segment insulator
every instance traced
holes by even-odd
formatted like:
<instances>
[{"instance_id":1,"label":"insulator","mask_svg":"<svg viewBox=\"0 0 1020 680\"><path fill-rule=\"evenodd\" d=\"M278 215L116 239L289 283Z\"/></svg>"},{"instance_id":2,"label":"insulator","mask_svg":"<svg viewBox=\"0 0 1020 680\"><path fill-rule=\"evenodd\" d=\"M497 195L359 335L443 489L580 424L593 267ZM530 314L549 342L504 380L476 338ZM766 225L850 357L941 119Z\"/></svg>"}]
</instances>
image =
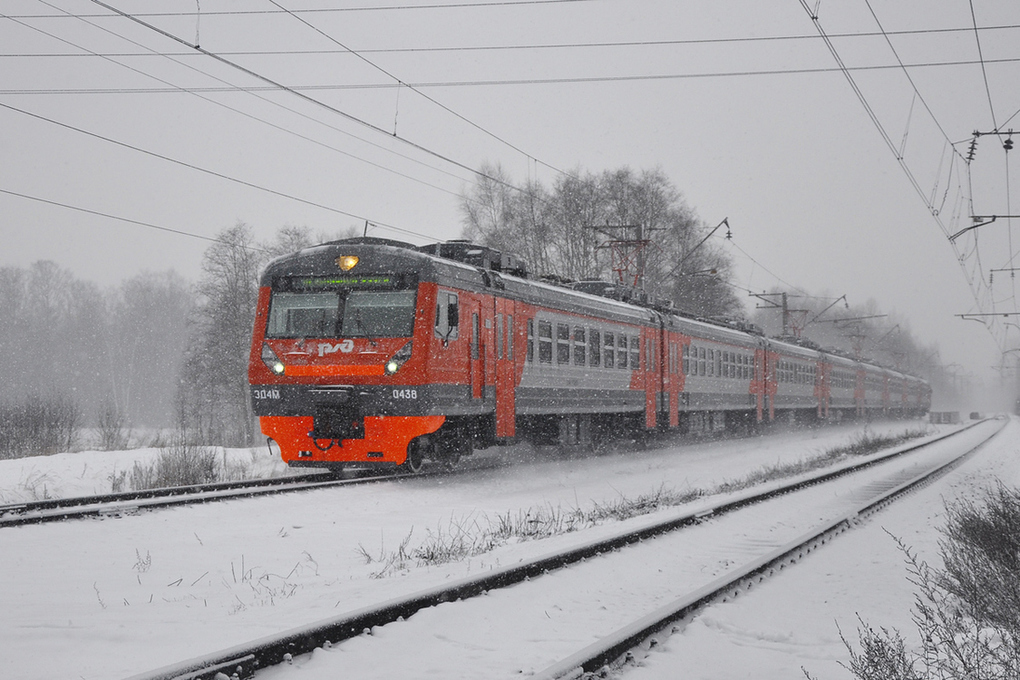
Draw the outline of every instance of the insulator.
<instances>
[{"instance_id":1,"label":"insulator","mask_svg":"<svg viewBox=\"0 0 1020 680\"><path fill-rule=\"evenodd\" d=\"M969 162L975 158L976 152L977 141L977 137L975 137L971 140L966 159Z\"/></svg>"},{"instance_id":2,"label":"insulator","mask_svg":"<svg viewBox=\"0 0 1020 680\"><path fill-rule=\"evenodd\" d=\"M1003 144L1003 148L1008 152L1009 151L1013 148L1013 142L1011 138L1007 138L1004 142Z\"/></svg>"}]
</instances>

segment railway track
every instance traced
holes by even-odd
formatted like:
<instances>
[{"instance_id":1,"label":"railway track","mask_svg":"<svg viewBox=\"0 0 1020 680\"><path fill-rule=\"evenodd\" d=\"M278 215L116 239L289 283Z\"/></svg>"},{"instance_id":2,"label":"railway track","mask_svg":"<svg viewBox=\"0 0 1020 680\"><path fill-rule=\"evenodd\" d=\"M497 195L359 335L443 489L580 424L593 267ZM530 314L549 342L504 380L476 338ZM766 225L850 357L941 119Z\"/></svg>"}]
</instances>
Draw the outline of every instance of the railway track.
<instances>
[{"instance_id":1,"label":"railway track","mask_svg":"<svg viewBox=\"0 0 1020 680\"><path fill-rule=\"evenodd\" d=\"M398 476L394 473L349 479L338 479L322 472L265 479L171 487L147 490L0 505L0 528L78 519L113 516L161 508L332 487L368 484L392 480ZM418 476L452 473L437 469L423 471Z\"/></svg>"},{"instance_id":2,"label":"railway track","mask_svg":"<svg viewBox=\"0 0 1020 680\"><path fill-rule=\"evenodd\" d=\"M648 550L674 537L711 531L721 536L724 529L712 529L703 521L722 522L750 505L791 502L793 492L813 493L827 499L833 494L823 484L857 472L874 478L844 500L837 514L775 545L753 536L748 542L754 549L735 566L729 565L722 576L691 589L673 601L648 606L637 615L610 610L609 621L633 619L631 623L587 643L573 646L581 652L542 654L524 671L541 678L581 677L626 658L636 648L708 602L742 590L845 530L856 517L875 511L893 499L951 469L1002 428L986 422L923 443L901 446L866 462L847 465L787 483L747 491L710 506L673 514L669 518L617 535L394 600L134 677L138 680L250 677L256 670L291 661L300 655L358 637L375 640L371 633L392 622L404 621L399 627L412 635L427 635L442 622L414 623L426 619L451 619L439 615L445 602L456 609L455 619L469 616L468 609L486 606L485 601L508 597L506 587L531 580L525 587L562 594L565 572L572 583L597 584L602 576L580 575L580 571L613 570L612 560L631 550ZM631 575L635 583L648 581L652 592L670 592L670 587L655 586L655 565L662 560L651 556L643 561L652 567L647 575ZM400 656L369 642L359 641L377 661ZM804 515L799 493L790 516ZM592 584L589 593L604 594L609 589ZM966 440L966 450L959 454L957 440ZM613 630L605 621L588 626ZM937 463L921 465L930 456L938 457ZM349 653L336 657L349 662L355 657ZM819 504L819 508L831 506L831 500ZM760 549L763 543L770 543L766 552ZM884 470L898 466L894 474ZM542 602L541 594L530 599ZM496 597L477 598L485 593ZM602 614L592 613L592 621Z\"/></svg>"},{"instance_id":3,"label":"railway track","mask_svg":"<svg viewBox=\"0 0 1020 680\"><path fill-rule=\"evenodd\" d=\"M406 474L399 471L391 471L383 474L347 479L337 479L324 472L290 475L284 477L180 486L87 496L82 496L7 504L0 504L0 528L92 518L109 517L136 513L140 511L250 497L271 495L329 487L368 484L392 480ZM427 464L423 471L412 476L421 478L438 475L463 474L498 467L502 462L484 458L461 464L453 469L437 464Z\"/></svg>"}]
</instances>

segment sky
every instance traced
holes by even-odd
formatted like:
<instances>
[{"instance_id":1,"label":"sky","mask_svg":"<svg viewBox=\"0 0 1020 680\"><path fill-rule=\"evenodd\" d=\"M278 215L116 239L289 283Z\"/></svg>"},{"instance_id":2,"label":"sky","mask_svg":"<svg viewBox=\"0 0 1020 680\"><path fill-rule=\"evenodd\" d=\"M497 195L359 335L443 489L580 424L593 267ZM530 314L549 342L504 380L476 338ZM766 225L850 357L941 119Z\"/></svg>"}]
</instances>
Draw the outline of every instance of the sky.
<instances>
[{"instance_id":1,"label":"sky","mask_svg":"<svg viewBox=\"0 0 1020 680\"><path fill-rule=\"evenodd\" d=\"M373 235L421 244L461 235L460 198L484 163L499 163L518 184L534 178L549 186L566 172L661 168L708 227L727 219L733 241L719 240L736 264L735 284L751 292L783 286L817 295L846 296L853 311L872 301L899 316L922 343L938 345L941 361L964 374L999 381L991 366L1015 367L1020 355L1020 319L1005 316L962 319L957 314L1017 313L1016 282L1011 276L1020 237L1011 233L1010 157L1001 144L1020 123L1020 7L1007 0L887 0L679 3L669 0L464 0L303 1L142 0L6 0L0 17L0 266L25 266L45 258L106 287L143 272L170 269L197 279L207 240L241 220L265 240L286 224L328 234L356 226ZM975 223L971 215L999 217L951 242L949 236ZM965 162L974 131L1004 133L980 136L972 161Z\"/></svg>"}]
</instances>

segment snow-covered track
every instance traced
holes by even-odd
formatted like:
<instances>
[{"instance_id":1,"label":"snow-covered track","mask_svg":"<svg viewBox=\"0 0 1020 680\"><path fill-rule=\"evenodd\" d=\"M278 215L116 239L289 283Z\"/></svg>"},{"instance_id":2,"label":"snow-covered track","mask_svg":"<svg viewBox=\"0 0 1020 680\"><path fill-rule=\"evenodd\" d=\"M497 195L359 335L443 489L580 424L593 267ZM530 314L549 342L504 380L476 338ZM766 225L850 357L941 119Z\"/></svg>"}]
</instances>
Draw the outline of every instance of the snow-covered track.
<instances>
[{"instance_id":1,"label":"snow-covered track","mask_svg":"<svg viewBox=\"0 0 1020 680\"><path fill-rule=\"evenodd\" d=\"M382 475L347 479L338 479L322 473L315 473L265 479L193 485L99 495L37 501L0 506L0 528L77 519L128 514L136 511L249 497L284 493L329 487L366 484L394 480L394 473ZM421 477L438 474L453 474L437 467L434 471L427 470L416 476Z\"/></svg>"},{"instance_id":2,"label":"snow-covered track","mask_svg":"<svg viewBox=\"0 0 1020 680\"><path fill-rule=\"evenodd\" d=\"M828 481L914 452L970 429L962 429L921 442L897 447L861 463L849 464L801 478L794 482L776 483L765 488L751 489L710 506L702 506L695 510L673 514L670 519L540 558L487 572L483 575L462 579L434 588L322 621L137 676L131 680L193 679L237 676L246 677L256 669L278 664L299 655L355 637L380 626L409 617L425 608L476 596L540 576L548 572L596 557L687 526L697 524L706 516L721 516L728 512ZM568 662L570 672L607 662L595 654L595 660L588 662ZM634 644L627 635L626 642L610 645L606 661L620 657L619 644L628 648ZM703 603L711 596L699 589L695 602ZM713 590L732 590L734 586L720 583ZM767 564L750 567L759 571L770 568ZM656 631L669 623L651 627ZM749 578L745 573L737 579ZM836 524L845 523L841 518Z\"/></svg>"},{"instance_id":3,"label":"snow-covered track","mask_svg":"<svg viewBox=\"0 0 1020 680\"><path fill-rule=\"evenodd\" d=\"M572 680L607 677L611 669L633 661L640 653L658 645L661 637L678 631L676 624L694 615L698 610L712 602L736 597L851 528L857 523L905 495L929 484L958 466L1003 430L1009 419L1002 419L1002 425L979 442L945 463L901 481L892 478L885 489L842 516L821 524L769 553L729 571L720 578L689 593L602 638L584 649L532 676L533 680Z\"/></svg>"}]
</instances>

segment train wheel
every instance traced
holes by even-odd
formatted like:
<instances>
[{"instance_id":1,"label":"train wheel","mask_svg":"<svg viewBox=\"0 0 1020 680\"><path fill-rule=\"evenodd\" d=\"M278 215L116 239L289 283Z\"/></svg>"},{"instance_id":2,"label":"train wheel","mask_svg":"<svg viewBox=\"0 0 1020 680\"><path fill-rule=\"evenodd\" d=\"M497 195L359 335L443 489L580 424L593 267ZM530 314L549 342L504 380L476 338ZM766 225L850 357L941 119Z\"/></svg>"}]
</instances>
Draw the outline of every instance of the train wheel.
<instances>
[{"instance_id":1,"label":"train wheel","mask_svg":"<svg viewBox=\"0 0 1020 680\"><path fill-rule=\"evenodd\" d=\"M459 450L453 449L454 450L444 451L440 459L445 469L449 470L454 468L460 460L461 455Z\"/></svg>"},{"instance_id":2,"label":"train wheel","mask_svg":"<svg viewBox=\"0 0 1020 680\"><path fill-rule=\"evenodd\" d=\"M400 465L400 469L404 472L410 474L418 474L423 470L424 464L424 455L419 440L415 439L408 446L407 456L404 463Z\"/></svg>"},{"instance_id":3,"label":"train wheel","mask_svg":"<svg viewBox=\"0 0 1020 680\"><path fill-rule=\"evenodd\" d=\"M471 440L465 436L459 436L446 441L441 445L440 459L447 470L454 468L463 456L472 454L472 447Z\"/></svg>"}]
</instances>

